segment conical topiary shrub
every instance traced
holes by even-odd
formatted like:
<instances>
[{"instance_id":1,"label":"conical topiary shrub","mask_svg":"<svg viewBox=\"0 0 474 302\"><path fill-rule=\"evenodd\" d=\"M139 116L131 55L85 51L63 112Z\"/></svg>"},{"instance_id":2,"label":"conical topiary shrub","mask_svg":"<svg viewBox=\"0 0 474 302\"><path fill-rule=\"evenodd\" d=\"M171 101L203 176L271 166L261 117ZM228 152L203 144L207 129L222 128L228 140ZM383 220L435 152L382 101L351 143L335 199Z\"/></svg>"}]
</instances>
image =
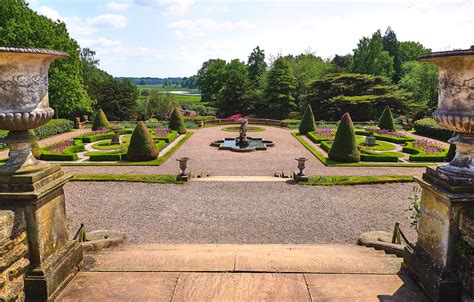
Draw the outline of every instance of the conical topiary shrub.
<instances>
[{"instance_id":1,"label":"conical topiary shrub","mask_svg":"<svg viewBox=\"0 0 474 302\"><path fill-rule=\"evenodd\" d=\"M128 150L126 157L128 161L147 161L152 160L157 158L159 153L149 131L149 130L143 122L139 122L135 128L132 134L129 145Z\"/></svg>"},{"instance_id":2,"label":"conical topiary shrub","mask_svg":"<svg viewBox=\"0 0 474 302\"><path fill-rule=\"evenodd\" d=\"M177 131L179 134L183 134L186 133L186 128L180 111L179 108L175 107L173 111L170 118L169 125L169 129Z\"/></svg>"},{"instance_id":3,"label":"conical topiary shrub","mask_svg":"<svg viewBox=\"0 0 474 302\"><path fill-rule=\"evenodd\" d=\"M379 128L382 129L391 131L395 131L395 126L392 114L389 106L387 106L384 110L380 118L378 125Z\"/></svg>"},{"instance_id":4,"label":"conical topiary shrub","mask_svg":"<svg viewBox=\"0 0 474 302\"><path fill-rule=\"evenodd\" d=\"M344 162L351 163L360 161L360 155L357 149L356 142L355 134L353 124L349 113L345 113L342 118L336 132L335 138L331 148L328 154L329 159L339 162Z\"/></svg>"},{"instance_id":5,"label":"conical topiary shrub","mask_svg":"<svg viewBox=\"0 0 474 302\"><path fill-rule=\"evenodd\" d=\"M306 134L315 130L316 128L314 115L311 106L308 104L305 111L299 126L299 133L302 134Z\"/></svg>"},{"instance_id":6,"label":"conical topiary shrub","mask_svg":"<svg viewBox=\"0 0 474 302\"><path fill-rule=\"evenodd\" d=\"M92 130L94 131L102 129L106 129L106 128L110 127L110 125L105 114L102 109L99 109L96 113L93 123Z\"/></svg>"}]
</instances>

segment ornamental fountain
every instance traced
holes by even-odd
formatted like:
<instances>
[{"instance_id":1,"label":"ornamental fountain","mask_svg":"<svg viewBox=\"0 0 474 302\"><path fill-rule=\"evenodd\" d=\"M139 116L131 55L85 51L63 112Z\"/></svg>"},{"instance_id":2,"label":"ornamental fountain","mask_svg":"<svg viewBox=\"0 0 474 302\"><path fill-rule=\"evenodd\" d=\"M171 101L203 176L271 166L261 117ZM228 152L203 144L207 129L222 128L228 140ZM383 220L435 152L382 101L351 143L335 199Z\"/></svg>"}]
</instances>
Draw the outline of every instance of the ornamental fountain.
<instances>
[{"instance_id":1,"label":"ornamental fountain","mask_svg":"<svg viewBox=\"0 0 474 302\"><path fill-rule=\"evenodd\" d=\"M240 122L239 137L235 138L226 138L222 140L215 141L211 143L211 146L218 147L219 150L230 150L236 152L249 152L259 150L267 150L267 147L273 147L274 143L268 140L264 140L261 138L255 138L247 137L247 130L248 120L243 118Z\"/></svg>"},{"instance_id":2,"label":"ornamental fountain","mask_svg":"<svg viewBox=\"0 0 474 302\"><path fill-rule=\"evenodd\" d=\"M418 61L434 63L439 67L439 92L438 109L432 114L438 124L457 133L449 142L456 145L457 149L455 157L449 164L435 168L428 167L421 179L416 179L422 188L421 209L418 227L418 241L415 246L405 248L404 263L408 266L410 274L418 279L428 296L435 301L459 301L467 289L463 287L460 276L459 254L455 246L462 240L473 245L474 239L473 225L474 197L474 50L469 50L432 53L419 57ZM470 277L462 277L464 281Z\"/></svg>"},{"instance_id":3,"label":"ornamental fountain","mask_svg":"<svg viewBox=\"0 0 474 302\"><path fill-rule=\"evenodd\" d=\"M69 239L65 209L65 200L63 187L70 177L65 175L59 166L36 160L32 154L32 143L35 139L32 130L46 123L53 117L54 111L49 107L48 90L48 72L50 64L57 59L65 59L68 55L63 52L53 50L0 47L0 129L10 130L4 142L8 143L10 148L9 159L0 169L0 254L4 265L0 267L0 297L8 297L8 300L52 300L71 276L75 273L82 260L82 249L79 243Z\"/></svg>"}]
</instances>

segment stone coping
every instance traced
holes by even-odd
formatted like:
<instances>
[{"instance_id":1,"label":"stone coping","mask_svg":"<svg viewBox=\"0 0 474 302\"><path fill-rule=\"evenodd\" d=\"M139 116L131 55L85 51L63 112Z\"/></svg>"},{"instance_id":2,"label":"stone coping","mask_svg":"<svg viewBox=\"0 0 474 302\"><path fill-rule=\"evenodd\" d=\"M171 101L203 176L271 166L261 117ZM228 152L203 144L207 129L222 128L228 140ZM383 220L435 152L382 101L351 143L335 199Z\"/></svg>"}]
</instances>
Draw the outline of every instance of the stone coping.
<instances>
[{"instance_id":1,"label":"stone coping","mask_svg":"<svg viewBox=\"0 0 474 302\"><path fill-rule=\"evenodd\" d=\"M427 54L420 56L415 60L420 61L427 59L434 58L448 57L453 56L465 56L474 55L474 50L455 50L453 51L445 51L435 52Z\"/></svg>"},{"instance_id":2,"label":"stone coping","mask_svg":"<svg viewBox=\"0 0 474 302\"><path fill-rule=\"evenodd\" d=\"M69 54L65 52L61 51L46 49L28 48L24 48L4 47L0 47L0 52L20 53L39 54L51 55L65 57L69 57Z\"/></svg>"}]
</instances>

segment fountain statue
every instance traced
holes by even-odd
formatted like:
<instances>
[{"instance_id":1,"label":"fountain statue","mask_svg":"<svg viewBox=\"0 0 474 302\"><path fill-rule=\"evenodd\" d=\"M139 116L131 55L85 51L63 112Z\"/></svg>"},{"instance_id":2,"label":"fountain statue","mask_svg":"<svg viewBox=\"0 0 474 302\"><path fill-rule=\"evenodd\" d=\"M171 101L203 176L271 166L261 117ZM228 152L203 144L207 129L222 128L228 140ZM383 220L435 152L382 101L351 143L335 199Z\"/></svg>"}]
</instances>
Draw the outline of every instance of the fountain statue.
<instances>
[{"instance_id":1,"label":"fountain statue","mask_svg":"<svg viewBox=\"0 0 474 302\"><path fill-rule=\"evenodd\" d=\"M242 119L240 124L239 139L239 143L242 145L248 145L247 134L247 130L248 120L246 119Z\"/></svg>"},{"instance_id":2,"label":"fountain statue","mask_svg":"<svg viewBox=\"0 0 474 302\"><path fill-rule=\"evenodd\" d=\"M215 141L211 143L211 146L217 147L221 150L229 150L237 152L247 152L259 150L265 150L269 147L273 147L274 143L268 140L264 140L261 138L255 138L247 137L247 130L248 120L243 118L240 122L239 137L235 138L226 138L222 140Z\"/></svg>"}]
</instances>

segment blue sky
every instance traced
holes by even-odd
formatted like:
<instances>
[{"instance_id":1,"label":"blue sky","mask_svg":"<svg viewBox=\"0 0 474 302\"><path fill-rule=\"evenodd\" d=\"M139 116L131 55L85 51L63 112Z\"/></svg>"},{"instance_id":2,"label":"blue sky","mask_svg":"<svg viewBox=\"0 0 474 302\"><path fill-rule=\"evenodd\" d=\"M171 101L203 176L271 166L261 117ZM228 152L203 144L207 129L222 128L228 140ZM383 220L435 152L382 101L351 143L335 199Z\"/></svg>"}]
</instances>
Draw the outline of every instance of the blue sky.
<instances>
[{"instance_id":1,"label":"blue sky","mask_svg":"<svg viewBox=\"0 0 474 302\"><path fill-rule=\"evenodd\" d=\"M370 35L379 28L384 32L388 25L395 31L400 41L418 41L435 51L466 48L474 43L474 0L457 1L399 0L332 1L328 0L272 1L232 1L228 0L214 1L186 0L122 0L106 1L76 0L29 0L30 6L39 13L54 19L60 19L66 23L72 37L76 39L82 47L88 47L96 51L100 62L100 67L115 76L189 76L195 74L205 60L212 58L232 59L237 58L245 61L253 48L258 45L265 50L267 57L311 51L324 58L330 58L337 54L345 54L352 51L361 37Z\"/></svg>"}]
</instances>

